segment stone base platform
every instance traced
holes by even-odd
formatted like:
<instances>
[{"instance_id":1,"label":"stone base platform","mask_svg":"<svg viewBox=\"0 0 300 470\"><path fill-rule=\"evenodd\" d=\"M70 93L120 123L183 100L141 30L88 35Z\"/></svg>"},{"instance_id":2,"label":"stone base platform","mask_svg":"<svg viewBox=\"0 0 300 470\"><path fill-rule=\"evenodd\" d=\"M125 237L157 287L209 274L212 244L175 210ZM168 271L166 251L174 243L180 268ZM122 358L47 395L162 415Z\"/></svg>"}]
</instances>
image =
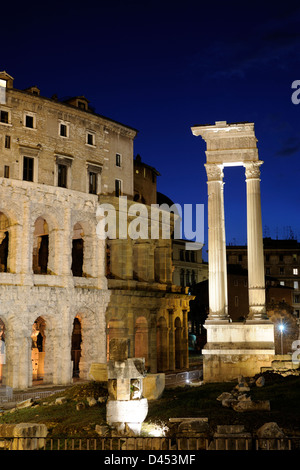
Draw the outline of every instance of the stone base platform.
<instances>
[{"instance_id":1,"label":"stone base platform","mask_svg":"<svg viewBox=\"0 0 300 470\"><path fill-rule=\"evenodd\" d=\"M202 352L204 357L203 362L203 376L204 382L224 382L234 380L240 375L247 377L253 376L261 372L261 368L266 367L270 367L275 355L274 334L274 325L270 322L266 321L243 323L233 323L212 321L208 321L204 324L207 331L207 342Z\"/></svg>"}]
</instances>

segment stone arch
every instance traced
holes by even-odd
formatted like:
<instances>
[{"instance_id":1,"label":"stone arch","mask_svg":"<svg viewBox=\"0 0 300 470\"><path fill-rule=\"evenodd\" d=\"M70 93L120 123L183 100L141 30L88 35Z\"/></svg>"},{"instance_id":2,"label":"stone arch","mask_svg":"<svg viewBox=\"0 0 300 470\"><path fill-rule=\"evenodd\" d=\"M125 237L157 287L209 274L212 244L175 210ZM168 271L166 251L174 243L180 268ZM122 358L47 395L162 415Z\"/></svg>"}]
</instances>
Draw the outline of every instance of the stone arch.
<instances>
[{"instance_id":1,"label":"stone arch","mask_svg":"<svg viewBox=\"0 0 300 470\"><path fill-rule=\"evenodd\" d=\"M179 317L176 317L174 322L175 332L175 368L179 370L182 366L182 325L181 321Z\"/></svg>"},{"instance_id":2,"label":"stone arch","mask_svg":"<svg viewBox=\"0 0 300 470\"><path fill-rule=\"evenodd\" d=\"M31 335L32 343L31 349L32 371L32 382L40 381L44 379L45 352L46 350L45 346L46 340L46 336L45 332L46 326L46 321L42 316L37 317L32 326L32 331Z\"/></svg>"},{"instance_id":3,"label":"stone arch","mask_svg":"<svg viewBox=\"0 0 300 470\"><path fill-rule=\"evenodd\" d=\"M71 359L73 363L73 368L72 377L75 378L79 377L80 373L81 346L82 344L82 333L81 320L79 316L78 315L74 317L72 333L71 342Z\"/></svg>"},{"instance_id":4,"label":"stone arch","mask_svg":"<svg viewBox=\"0 0 300 470\"><path fill-rule=\"evenodd\" d=\"M158 319L157 326L157 369L162 372L168 369L168 329L166 319L162 316Z\"/></svg>"},{"instance_id":5,"label":"stone arch","mask_svg":"<svg viewBox=\"0 0 300 470\"><path fill-rule=\"evenodd\" d=\"M72 260L71 269L74 276L79 277L83 277L84 248L84 233L83 228L81 224L77 222L73 227L72 242Z\"/></svg>"},{"instance_id":6,"label":"stone arch","mask_svg":"<svg viewBox=\"0 0 300 470\"><path fill-rule=\"evenodd\" d=\"M9 243L10 235L9 231L10 223L10 222L7 216L2 212L0 212L0 272L8 272L9 270L9 249L10 241Z\"/></svg>"},{"instance_id":7,"label":"stone arch","mask_svg":"<svg viewBox=\"0 0 300 470\"><path fill-rule=\"evenodd\" d=\"M6 356L5 337L5 325L4 321L3 321L0 316L0 384L2 384L3 372L6 362Z\"/></svg>"},{"instance_id":8,"label":"stone arch","mask_svg":"<svg viewBox=\"0 0 300 470\"><path fill-rule=\"evenodd\" d=\"M60 244L58 238L60 233L61 227L59 226L58 217L55 210L51 211L47 210L43 211L36 209L31 212L31 232L32 254L32 268L34 274L57 274L59 271L59 266L61 259L59 248ZM40 261L42 261L41 265L39 265L39 258L41 257Z\"/></svg>"},{"instance_id":9,"label":"stone arch","mask_svg":"<svg viewBox=\"0 0 300 470\"><path fill-rule=\"evenodd\" d=\"M141 316L136 319L135 326L135 349L134 356L140 358L145 358L145 366L148 367L149 358L148 343L148 336L149 332L147 319L143 316Z\"/></svg>"},{"instance_id":10,"label":"stone arch","mask_svg":"<svg viewBox=\"0 0 300 470\"><path fill-rule=\"evenodd\" d=\"M47 221L42 217L38 217L35 222L34 226L33 243L32 265L33 273L36 274L48 274L49 249L49 227Z\"/></svg>"},{"instance_id":11,"label":"stone arch","mask_svg":"<svg viewBox=\"0 0 300 470\"><path fill-rule=\"evenodd\" d=\"M74 276L83 277L95 277L98 271L98 263L97 265L98 256L96 249L97 244L96 225L91 220L83 219L76 220L74 219L72 235L72 261L71 270Z\"/></svg>"}]
</instances>

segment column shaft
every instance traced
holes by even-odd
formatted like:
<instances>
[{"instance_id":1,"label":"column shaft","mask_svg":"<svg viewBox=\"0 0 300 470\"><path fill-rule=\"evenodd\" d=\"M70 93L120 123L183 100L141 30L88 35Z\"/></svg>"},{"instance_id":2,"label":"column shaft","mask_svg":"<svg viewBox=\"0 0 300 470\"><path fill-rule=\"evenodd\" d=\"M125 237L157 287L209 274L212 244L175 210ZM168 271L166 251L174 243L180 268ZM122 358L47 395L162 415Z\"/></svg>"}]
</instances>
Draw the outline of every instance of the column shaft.
<instances>
[{"instance_id":1,"label":"column shaft","mask_svg":"<svg viewBox=\"0 0 300 470\"><path fill-rule=\"evenodd\" d=\"M245 164L246 176L247 198L247 233L248 265L248 278L249 300L249 320L263 320L267 319L265 301L265 283L264 262L263 245L262 224L261 207L260 184L260 165L264 162L258 161Z\"/></svg>"},{"instance_id":2,"label":"column shaft","mask_svg":"<svg viewBox=\"0 0 300 470\"><path fill-rule=\"evenodd\" d=\"M222 165L212 164L206 164L208 192L208 250L209 272L209 313L208 320L222 320L229 321L227 310L227 283L226 260L226 249L225 236L224 213L223 186L223 178Z\"/></svg>"}]
</instances>

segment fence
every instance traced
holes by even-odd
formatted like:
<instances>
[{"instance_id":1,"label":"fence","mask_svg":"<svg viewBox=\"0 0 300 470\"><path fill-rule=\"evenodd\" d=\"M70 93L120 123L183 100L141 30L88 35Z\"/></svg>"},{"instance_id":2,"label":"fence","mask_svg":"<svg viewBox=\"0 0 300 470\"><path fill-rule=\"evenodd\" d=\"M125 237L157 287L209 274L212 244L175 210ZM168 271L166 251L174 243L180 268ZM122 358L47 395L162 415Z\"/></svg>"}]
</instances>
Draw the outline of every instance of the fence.
<instances>
[{"instance_id":1,"label":"fence","mask_svg":"<svg viewBox=\"0 0 300 470\"><path fill-rule=\"evenodd\" d=\"M165 377L165 386L167 387L171 387L179 385L183 385L183 384L202 379L203 374L202 370L197 369L197 370L188 371L171 374L166 374Z\"/></svg>"},{"instance_id":2,"label":"fence","mask_svg":"<svg viewBox=\"0 0 300 470\"><path fill-rule=\"evenodd\" d=\"M61 390L49 391L40 391L24 393L16 393L9 395L0 395L0 404L3 403L15 403L30 399L30 398L34 399L38 399L45 398L56 393L63 391L65 389L59 389Z\"/></svg>"},{"instance_id":3,"label":"fence","mask_svg":"<svg viewBox=\"0 0 300 470\"><path fill-rule=\"evenodd\" d=\"M194 437L187 437L174 439L162 437L131 437L83 438L58 438L54 439L50 438L6 438L0 439L0 450L75 450L130 451L206 451L213 450L232 451L236 450L249 451L272 450L300 450L300 437L278 438L263 438L259 439L245 438L216 438L210 439Z\"/></svg>"}]
</instances>

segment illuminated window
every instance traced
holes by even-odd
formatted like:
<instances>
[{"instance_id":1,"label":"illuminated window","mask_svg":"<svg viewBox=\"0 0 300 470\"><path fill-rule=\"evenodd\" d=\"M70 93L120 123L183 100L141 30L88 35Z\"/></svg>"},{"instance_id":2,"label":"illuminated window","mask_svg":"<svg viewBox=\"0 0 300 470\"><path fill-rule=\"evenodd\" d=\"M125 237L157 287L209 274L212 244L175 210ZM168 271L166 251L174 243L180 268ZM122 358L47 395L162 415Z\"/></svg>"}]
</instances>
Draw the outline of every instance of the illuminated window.
<instances>
[{"instance_id":1,"label":"illuminated window","mask_svg":"<svg viewBox=\"0 0 300 470\"><path fill-rule=\"evenodd\" d=\"M293 275L298 275L298 268L293 268Z\"/></svg>"},{"instance_id":2,"label":"illuminated window","mask_svg":"<svg viewBox=\"0 0 300 470\"><path fill-rule=\"evenodd\" d=\"M280 281L280 285L283 286L285 285L285 281Z\"/></svg>"},{"instance_id":3,"label":"illuminated window","mask_svg":"<svg viewBox=\"0 0 300 470\"><path fill-rule=\"evenodd\" d=\"M294 289L297 290L299 289L299 282L298 281L294 281Z\"/></svg>"}]
</instances>

